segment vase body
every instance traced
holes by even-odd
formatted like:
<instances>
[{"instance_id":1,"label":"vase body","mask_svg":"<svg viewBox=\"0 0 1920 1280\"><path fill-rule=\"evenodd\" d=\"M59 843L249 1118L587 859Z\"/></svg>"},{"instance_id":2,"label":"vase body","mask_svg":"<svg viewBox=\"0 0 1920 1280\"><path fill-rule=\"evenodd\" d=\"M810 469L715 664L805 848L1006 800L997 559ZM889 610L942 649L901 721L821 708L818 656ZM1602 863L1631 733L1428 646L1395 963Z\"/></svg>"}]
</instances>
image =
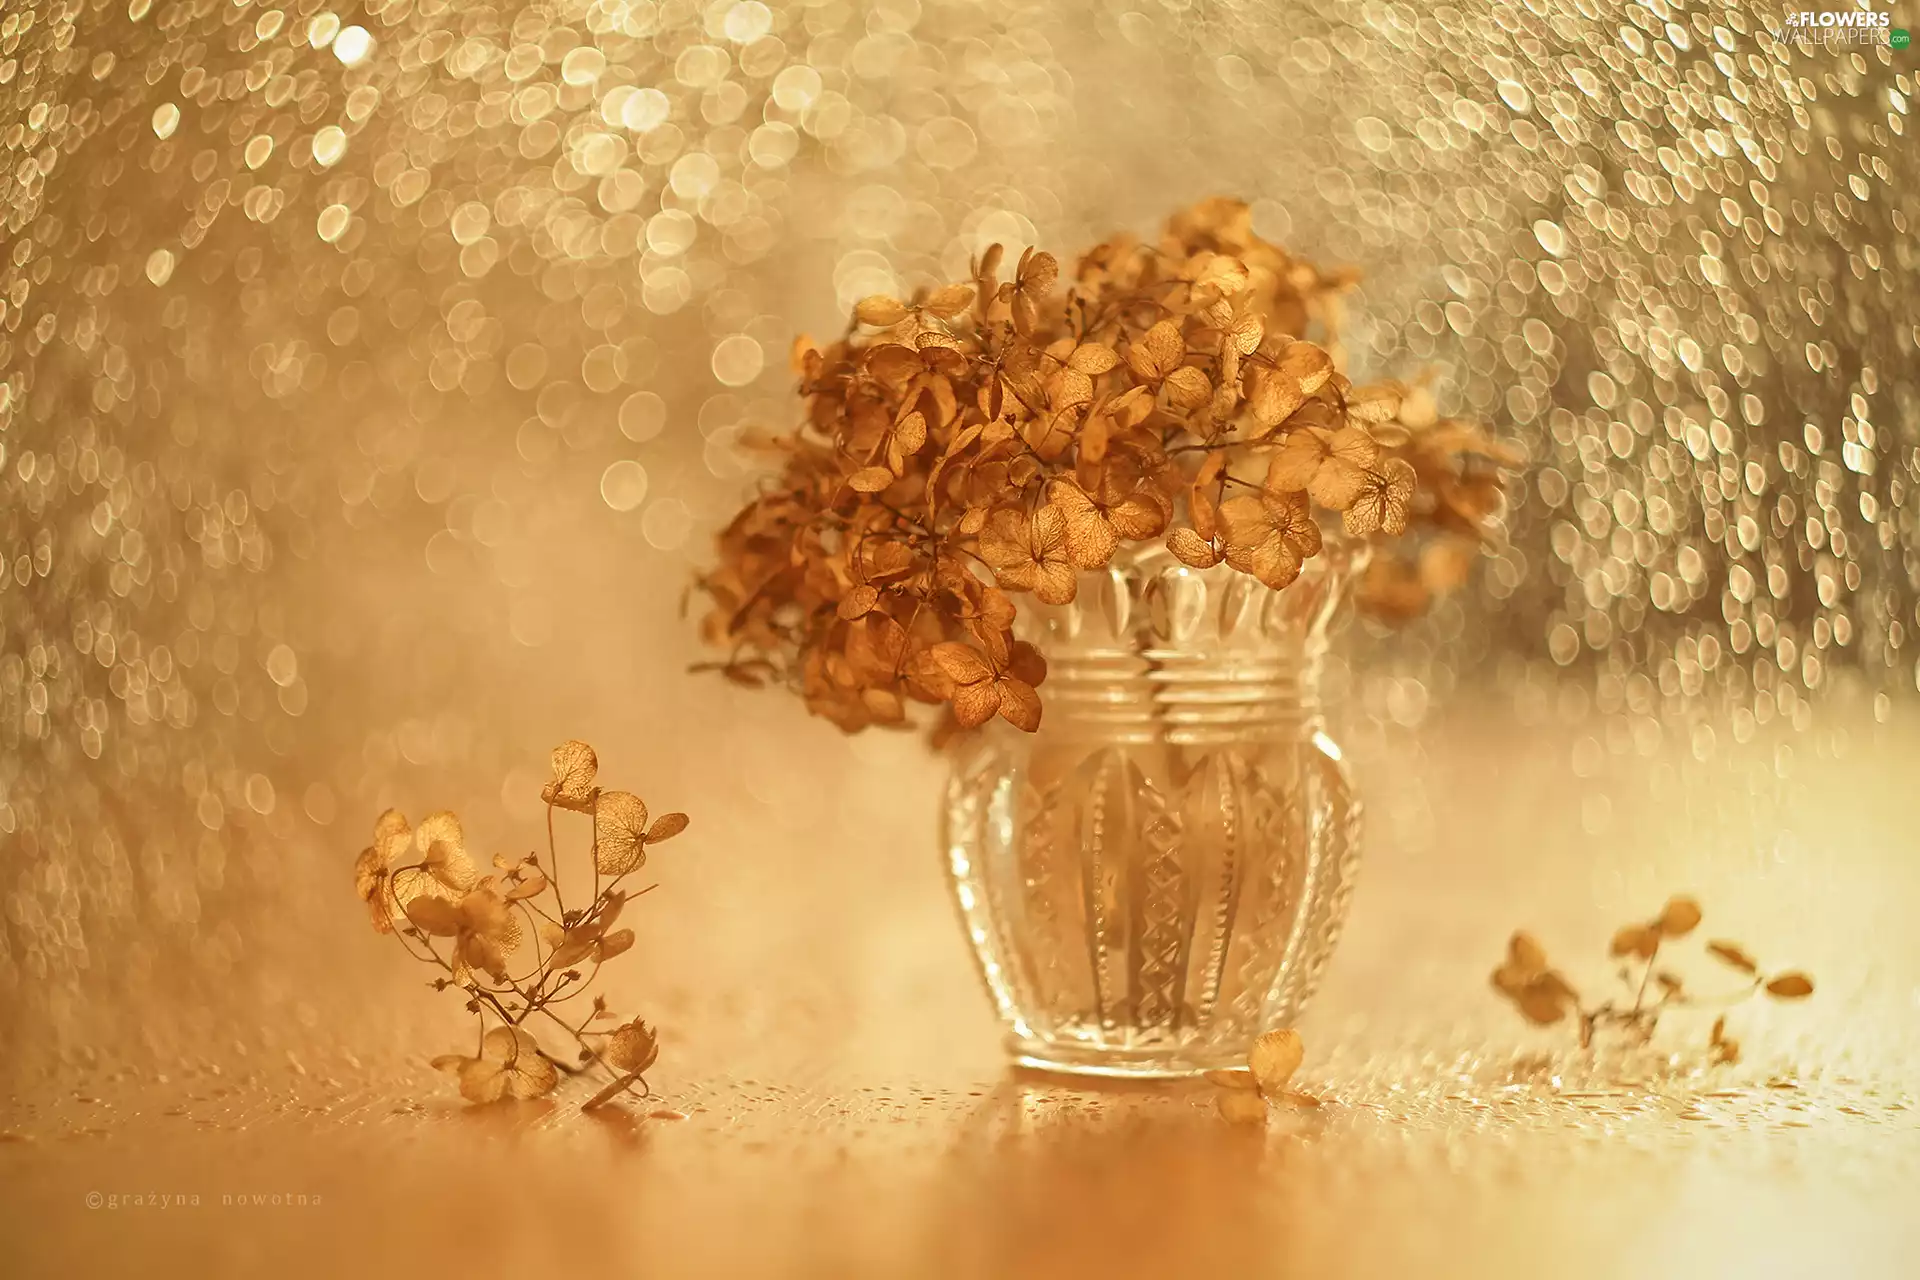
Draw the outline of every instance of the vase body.
<instances>
[{"instance_id":1,"label":"vase body","mask_svg":"<svg viewBox=\"0 0 1920 1280\"><path fill-rule=\"evenodd\" d=\"M957 754L946 794L943 847L957 906L1018 1063L1043 1069L1126 1076L1182 1075L1243 1063L1251 1041L1265 1028L1290 1025L1312 993L1342 925L1357 859L1359 810L1339 749L1323 730L1316 685L1328 629L1361 554L1331 546L1281 593L1224 566L1196 571L1152 545L1082 578L1076 601L1055 608L1024 600L1021 630L1049 659L1042 726L1031 736L997 723Z\"/></svg>"}]
</instances>

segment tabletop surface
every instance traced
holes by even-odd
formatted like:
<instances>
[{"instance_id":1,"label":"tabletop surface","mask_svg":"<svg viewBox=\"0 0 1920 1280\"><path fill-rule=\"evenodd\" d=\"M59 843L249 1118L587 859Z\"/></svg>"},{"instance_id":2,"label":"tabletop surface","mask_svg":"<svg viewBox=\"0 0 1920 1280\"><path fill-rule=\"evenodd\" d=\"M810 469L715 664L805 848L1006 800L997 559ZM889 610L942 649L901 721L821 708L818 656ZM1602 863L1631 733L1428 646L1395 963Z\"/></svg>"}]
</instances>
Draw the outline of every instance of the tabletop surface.
<instances>
[{"instance_id":1,"label":"tabletop surface","mask_svg":"<svg viewBox=\"0 0 1920 1280\"><path fill-rule=\"evenodd\" d=\"M1373 786L1365 875L1345 942L1302 1029L1308 1053L1297 1083L1314 1104L1278 1107L1264 1125L1227 1119L1207 1081L1104 1085L1009 1069L935 867L924 813L874 820L827 798L795 845L839 854L801 868L719 854L764 818L715 814L707 852L660 870L665 892L648 907L662 937L634 991L664 1033L652 1100L583 1114L577 1084L542 1102L466 1108L424 1061L460 1033L381 940L346 932L362 1013L282 1041L210 1042L170 1063L103 1054L21 1081L0 1112L0 1226L12 1275L122 1274L164 1256L215 1274L419 1273L421 1267L565 1266L631 1275L1059 1275L1864 1276L1905 1274L1920 1153L1912 1010L1920 987L1906 911L1915 899L1901 779L1911 745L1886 726L1794 738L1799 756L1783 775L1778 742L1759 740L1704 762L1628 756L1576 780L1581 726L1519 726L1468 716L1358 748L1362 787ZM1738 1065L1708 1066L1700 1025L1663 1026L1653 1053L1584 1055L1562 1029L1527 1028L1485 983L1510 928L1528 923L1574 968L1602 971L1609 925L1681 888L1698 892L1714 925L1819 975L1813 1001L1735 1011L1748 1051ZM938 766L917 761L887 785L930 798ZM342 871L341 899L315 911L351 920Z\"/></svg>"}]
</instances>

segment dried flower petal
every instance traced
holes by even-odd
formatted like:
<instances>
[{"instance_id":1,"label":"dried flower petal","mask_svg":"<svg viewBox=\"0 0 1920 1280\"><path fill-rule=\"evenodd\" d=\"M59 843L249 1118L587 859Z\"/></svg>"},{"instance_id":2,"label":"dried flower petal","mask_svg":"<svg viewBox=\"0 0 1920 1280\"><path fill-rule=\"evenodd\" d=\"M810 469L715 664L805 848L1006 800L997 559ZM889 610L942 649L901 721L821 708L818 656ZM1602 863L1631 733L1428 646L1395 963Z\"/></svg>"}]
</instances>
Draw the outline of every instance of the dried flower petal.
<instances>
[{"instance_id":1,"label":"dried flower petal","mask_svg":"<svg viewBox=\"0 0 1920 1280\"><path fill-rule=\"evenodd\" d=\"M850 590L842 600L836 611L841 618L851 621L860 618L873 610L880 597L879 589L870 584L862 584Z\"/></svg>"},{"instance_id":2,"label":"dried flower petal","mask_svg":"<svg viewBox=\"0 0 1920 1280\"><path fill-rule=\"evenodd\" d=\"M457 816L449 811L440 811L426 817L415 831L415 843L422 864L435 880L449 889L463 891L471 887L475 880L475 869L465 849L463 832Z\"/></svg>"},{"instance_id":3,"label":"dried flower petal","mask_svg":"<svg viewBox=\"0 0 1920 1280\"><path fill-rule=\"evenodd\" d=\"M1068 361L1070 367L1083 375L1096 376L1106 373L1119 365L1120 359L1110 347L1097 343L1083 343L1075 348Z\"/></svg>"},{"instance_id":4,"label":"dried flower petal","mask_svg":"<svg viewBox=\"0 0 1920 1280\"><path fill-rule=\"evenodd\" d=\"M1128 347L1125 360L1133 374L1143 382L1159 383L1179 367L1185 356L1185 343L1178 326L1171 321L1163 320L1151 327L1139 340Z\"/></svg>"},{"instance_id":5,"label":"dried flower petal","mask_svg":"<svg viewBox=\"0 0 1920 1280\"><path fill-rule=\"evenodd\" d=\"M964 728L977 727L993 717L1000 710L1001 694L997 685L991 680L955 685L951 702L956 721Z\"/></svg>"},{"instance_id":6,"label":"dried flower petal","mask_svg":"<svg viewBox=\"0 0 1920 1280\"><path fill-rule=\"evenodd\" d=\"M1207 403L1212 396L1212 384L1203 370L1192 366L1186 366L1175 370L1166 379L1165 384L1170 403L1180 408L1191 409Z\"/></svg>"},{"instance_id":7,"label":"dried flower petal","mask_svg":"<svg viewBox=\"0 0 1920 1280\"><path fill-rule=\"evenodd\" d=\"M1264 1033L1255 1040L1249 1054L1248 1065L1262 1095L1271 1098L1282 1093L1303 1060L1304 1047L1299 1033L1292 1029L1276 1029Z\"/></svg>"},{"instance_id":8,"label":"dried flower petal","mask_svg":"<svg viewBox=\"0 0 1920 1280\"><path fill-rule=\"evenodd\" d=\"M1768 994L1777 998L1788 999L1805 998L1813 993L1814 987L1811 978L1801 972L1787 972L1776 976L1766 983L1765 989Z\"/></svg>"},{"instance_id":9,"label":"dried flower petal","mask_svg":"<svg viewBox=\"0 0 1920 1280\"><path fill-rule=\"evenodd\" d=\"M429 935L451 937L458 933L460 926L460 917L457 905L446 898L423 896L407 904L405 910L407 918L416 928Z\"/></svg>"},{"instance_id":10,"label":"dried flower petal","mask_svg":"<svg viewBox=\"0 0 1920 1280\"><path fill-rule=\"evenodd\" d=\"M391 865L407 851L412 842L412 833L407 820L398 810L388 809L382 813L376 821L373 834L373 846L384 865Z\"/></svg>"},{"instance_id":11,"label":"dried flower petal","mask_svg":"<svg viewBox=\"0 0 1920 1280\"><path fill-rule=\"evenodd\" d=\"M1712 940L1707 943L1706 950L1724 963L1735 969L1750 975L1757 975L1759 968L1758 964L1739 944L1725 940Z\"/></svg>"},{"instance_id":12,"label":"dried flower petal","mask_svg":"<svg viewBox=\"0 0 1920 1280\"><path fill-rule=\"evenodd\" d=\"M687 814L679 812L672 812L655 819L645 836L645 843L654 844L671 839L685 830L689 824L689 818Z\"/></svg>"},{"instance_id":13,"label":"dried flower petal","mask_svg":"<svg viewBox=\"0 0 1920 1280\"><path fill-rule=\"evenodd\" d=\"M955 284L944 287L931 295L924 304L927 311L943 319L950 319L965 311L975 303L976 287L970 284Z\"/></svg>"},{"instance_id":14,"label":"dried flower petal","mask_svg":"<svg viewBox=\"0 0 1920 1280\"><path fill-rule=\"evenodd\" d=\"M1212 542L1190 528L1176 528L1168 536L1166 544L1170 552L1185 564L1198 568L1206 568L1218 563L1222 558Z\"/></svg>"},{"instance_id":15,"label":"dried flower petal","mask_svg":"<svg viewBox=\"0 0 1920 1280\"><path fill-rule=\"evenodd\" d=\"M1664 937L1675 938L1686 936L1698 926L1702 918L1702 912L1697 902L1690 897L1676 896L1669 900L1655 926Z\"/></svg>"},{"instance_id":16,"label":"dried flower petal","mask_svg":"<svg viewBox=\"0 0 1920 1280\"><path fill-rule=\"evenodd\" d=\"M606 791L600 793L594 812L595 867L604 875L617 876L629 873L644 864L648 811L641 798L625 791Z\"/></svg>"},{"instance_id":17,"label":"dried flower petal","mask_svg":"<svg viewBox=\"0 0 1920 1280\"><path fill-rule=\"evenodd\" d=\"M509 889L504 896L509 901L519 901L536 897L548 888L549 880L543 871L536 866L522 873L522 878Z\"/></svg>"},{"instance_id":18,"label":"dried flower petal","mask_svg":"<svg viewBox=\"0 0 1920 1280\"><path fill-rule=\"evenodd\" d=\"M950 679L963 686L992 680L993 671L977 652L968 645L956 642L945 642L931 648L930 654Z\"/></svg>"},{"instance_id":19,"label":"dried flower petal","mask_svg":"<svg viewBox=\"0 0 1920 1280\"><path fill-rule=\"evenodd\" d=\"M1001 678L997 683L999 694L998 712L1006 721L1027 732L1037 732L1041 718L1041 705L1036 690L1024 681L1009 676Z\"/></svg>"},{"instance_id":20,"label":"dried flower petal","mask_svg":"<svg viewBox=\"0 0 1920 1280\"><path fill-rule=\"evenodd\" d=\"M863 324L876 327L890 327L906 320L911 313L909 309L899 300L883 295L873 295L860 300L855 307L855 317Z\"/></svg>"},{"instance_id":21,"label":"dried flower petal","mask_svg":"<svg viewBox=\"0 0 1920 1280\"><path fill-rule=\"evenodd\" d=\"M356 893L368 907L372 925L379 934L392 932L392 918L396 906L386 868L386 859L376 847L370 846L362 851L355 862L354 873Z\"/></svg>"},{"instance_id":22,"label":"dried flower petal","mask_svg":"<svg viewBox=\"0 0 1920 1280\"><path fill-rule=\"evenodd\" d=\"M1642 959L1651 959L1660 945L1661 933L1656 927L1644 925L1627 925L1616 931L1610 945L1609 954L1615 957L1633 956Z\"/></svg>"},{"instance_id":23,"label":"dried flower petal","mask_svg":"<svg viewBox=\"0 0 1920 1280\"><path fill-rule=\"evenodd\" d=\"M585 812L591 808L596 789L593 785L598 766L597 757L592 747L578 740L569 740L552 751L552 780L543 788L542 797L545 802L556 807Z\"/></svg>"}]
</instances>

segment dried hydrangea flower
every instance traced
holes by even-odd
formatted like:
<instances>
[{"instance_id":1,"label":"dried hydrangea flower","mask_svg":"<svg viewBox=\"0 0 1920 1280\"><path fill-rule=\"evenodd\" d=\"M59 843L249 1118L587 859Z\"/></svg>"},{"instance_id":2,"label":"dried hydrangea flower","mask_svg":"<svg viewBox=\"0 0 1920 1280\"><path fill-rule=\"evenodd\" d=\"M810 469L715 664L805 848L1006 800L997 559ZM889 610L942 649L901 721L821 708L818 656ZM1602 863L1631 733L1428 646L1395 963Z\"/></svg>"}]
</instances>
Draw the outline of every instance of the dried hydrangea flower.
<instances>
[{"instance_id":1,"label":"dried hydrangea flower","mask_svg":"<svg viewBox=\"0 0 1920 1280\"><path fill-rule=\"evenodd\" d=\"M599 995L584 1019L571 1011L564 1017L553 1008L586 993L604 963L633 948L634 930L613 928L634 892L621 886L624 878L645 864L647 847L674 838L688 827L688 816L674 811L650 821L646 803L630 792L597 787L598 758L589 744L571 740L552 751L553 775L541 793L548 807L549 846L545 857L494 855L495 874L477 878L461 822L449 811L432 814L415 830L397 810L386 810L375 823L372 843L354 861L355 892L367 906L375 931L394 935L411 956L442 971L434 987L461 991L480 1022L478 1054L440 1056L433 1065L458 1075L463 1096L476 1103L542 1096L556 1088L559 1069L528 1028L537 1019L573 1039L587 1068L597 1067L611 1080L586 1106L648 1089L642 1074L658 1055L653 1030L638 1018L609 1032L592 1024L615 1017ZM566 905L553 822L554 811L576 811L592 819L592 894ZM535 939L530 972L516 977L507 961L519 952L530 927Z\"/></svg>"},{"instance_id":2,"label":"dried hydrangea flower","mask_svg":"<svg viewBox=\"0 0 1920 1280\"><path fill-rule=\"evenodd\" d=\"M479 1056L447 1055L433 1059L433 1067L457 1074L462 1096L475 1103L489 1103L503 1098L532 1099L545 1096L557 1087L559 1076L554 1064L543 1056L532 1036L517 1027L494 1027L483 1035Z\"/></svg>"},{"instance_id":3,"label":"dried hydrangea flower","mask_svg":"<svg viewBox=\"0 0 1920 1280\"><path fill-rule=\"evenodd\" d=\"M1157 539L1194 567L1228 566L1284 590L1323 549L1322 527L1381 544L1357 598L1383 618L1405 619L1463 580L1470 552L1491 536L1503 472L1520 458L1469 422L1440 418L1425 387L1391 382L1358 387L1339 371L1330 348L1337 295L1352 279L1317 269L1254 234L1246 204L1214 198L1175 215L1155 242L1119 235L1087 252L1065 276L1053 255L1029 249L1005 282L997 245L972 265L970 278L908 299L872 296L858 302L848 335L829 345L795 344L804 425L776 442L781 469L719 534L719 562L699 583L712 603L703 630L728 656L704 665L749 688L778 680L844 730L903 723L913 703L946 704L948 723L967 728L997 716L1030 731L1041 723L1040 671L1017 669L1010 593L1058 605L1074 599L1078 573L1107 565L1121 548ZM591 780L563 783L558 759L553 802L585 807ZM1384 540L1421 532L1405 557Z\"/></svg>"},{"instance_id":4,"label":"dried hydrangea flower","mask_svg":"<svg viewBox=\"0 0 1920 1280\"><path fill-rule=\"evenodd\" d=\"M1619 974L1631 996L1601 1002L1590 1009L1582 1007L1577 994L1558 973L1548 968L1545 953L1530 935L1517 931L1510 940L1506 961L1493 974L1493 984L1530 1021L1541 1026L1559 1022L1571 1012L1577 1014L1581 1046L1591 1045L1598 1031L1619 1031L1642 1045L1651 1039L1663 1012L1671 1008L1730 1003L1762 993L1781 999L1802 999L1813 994L1813 982L1806 974L1790 970L1768 978L1750 954L1737 943L1716 938L1705 945L1707 954L1747 979L1745 987L1720 997L1700 997L1672 970L1655 966L1667 943L1692 935L1704 917L1697 900L1684 895L1671 897L1655 919L1622 925L1613 933L1607 952L1612 959L1623 961ZM1713 1062L1728 1063L1739 1060L1740 1042L1727 1036L1724 1014L1714 1022L1707 1047Z\"/></svg>"},{"instance_id":5,"label":"dried hydrangea flower","mask_svg":"<svg viewBox=\"0 0 1920 1280\"><path fill-rule=\"evenodd\" d=\"M1577 1003L1577 994L1560 974L1549 967L1545 952L1531 935L1517 931L1510 938L1506 962L1492 974L1493 985L1513 1002L1522 1014L1537 1025L1548 1025L1562 1020Z\"/></svg>"}]
</instances>

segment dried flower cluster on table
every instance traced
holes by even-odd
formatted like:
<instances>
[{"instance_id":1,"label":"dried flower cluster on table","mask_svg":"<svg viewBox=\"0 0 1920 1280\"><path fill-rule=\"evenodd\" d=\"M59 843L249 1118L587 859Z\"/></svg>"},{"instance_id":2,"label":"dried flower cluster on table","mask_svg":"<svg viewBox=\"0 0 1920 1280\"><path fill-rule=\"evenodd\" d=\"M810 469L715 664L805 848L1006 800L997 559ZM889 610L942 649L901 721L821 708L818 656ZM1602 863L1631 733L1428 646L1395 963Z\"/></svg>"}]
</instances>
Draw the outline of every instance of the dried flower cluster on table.
<instances>
[{"instance_id":1,"label":"dried flower cluster on table","mask_svg":"<svg viewBox=\"0 0 1920 1280\"><path fill-rule=\"evenodd\" d=\"M1778 1000L1808 998L1814 990L1810 976L1794 970L1767 975L1741 944L1717 938L1706 943L1705 952L1743 979L1741 987L1705 997L1692 992L1679 974L1658 964L1665 944L1693 934L1703 916L1696 900L1678 895L1651 921L1627 923L1616 930L1608 950L1626 994L1588 1008L1564 976L1550 966L1543 948L1528 932L1513 933L1505 961L1492 975L1493 986L1533 1024L1552 1025L1576 1015L1581 1047L1591 1047L1598 1032L1613 1031L1622 1034L1629 1043L1644 1044L1652 1038L1661 1014L1672 1008L1726 1006L1762 993ZM1727 1035L1724 1012L1712 1024L1708 1048L1714 1062L1738 1061L1740 1043Z\"/></svg>"},{"instance_id":2,"label":"dried flower cluster on table","mask_svg":"<svg viewBox=\"0 0 1920 1280\"><path fill-rule=\"evenodd\" d=\"M476 1103L541 1097L555 1090L562 1075L597 1071L606 1084L583 1105L590 1108L624 1095L649 1093L643 1075L658 1057L654 1028L637 1018L622 1024L598 994L582 1014L576 1002L589 994L603 964L631 948L634 930L614 927L628 901L651 888L629 891L624 881L646 863L648 849L684 831L688 816L673 812L651 820L639 796L594 785L599 763L592 746L571 740L552 752L553 777L541 793L547 808L548 855L494 856L495 874L476 875L459 819L451 812L434 813L413 828L397 810L383 812L355 866L356 890L369 909L374 930L397 937L410 956L444 971L430 985L463 993L477 1021L475 1052L437 1057L432 1064L457 1076L462 1096ZM591 819L592 893L569 908L553 831L556 809ZM547 1051L533 1029L562 1032L574 1049L564 1056Z\"/></svg>"},{"instance_id":3,"label":"dried flower cluster on table","mask_svg":"<svg viewBox=\"0 0 1920 1280\"><path fill-rule=\"evenodd\" d=\"M1183 563L1202 568L1223 563L1281 591L1324 546L1320 513L1338 513L1339 538L1382 539L1423 531L1404 556L1377 555L1360 592L1363 607L1404 618L1464 577L1500 503L1500 472L1520 459L1472 423L1440 417L1426 388L1392 382L1358 386L1338 371L1332 347L1339 293L1351 280L1319 270L1255 235L1244 203L1215 198L1174 216L1157 242L1118 236L1083 255L1063 293L1054 256L1029 250L1004 282L998 245L973 264L972 279L905 300L875 296L859 303L846 336L824 348L796 347L806 421L779 442L784 469L720 534L720 563L701 583L713 602L707 637L730 655L710 666L749 686L782 681L844 730L904 723L909 701L947 705L962 728L999 716L1029 732L1039 725L1045 658L1013 634L1015 594L1058 605L1074 599L1078 573L1107 565L1121 545L1160 539Z\"/></svg>"}]
</instances>

